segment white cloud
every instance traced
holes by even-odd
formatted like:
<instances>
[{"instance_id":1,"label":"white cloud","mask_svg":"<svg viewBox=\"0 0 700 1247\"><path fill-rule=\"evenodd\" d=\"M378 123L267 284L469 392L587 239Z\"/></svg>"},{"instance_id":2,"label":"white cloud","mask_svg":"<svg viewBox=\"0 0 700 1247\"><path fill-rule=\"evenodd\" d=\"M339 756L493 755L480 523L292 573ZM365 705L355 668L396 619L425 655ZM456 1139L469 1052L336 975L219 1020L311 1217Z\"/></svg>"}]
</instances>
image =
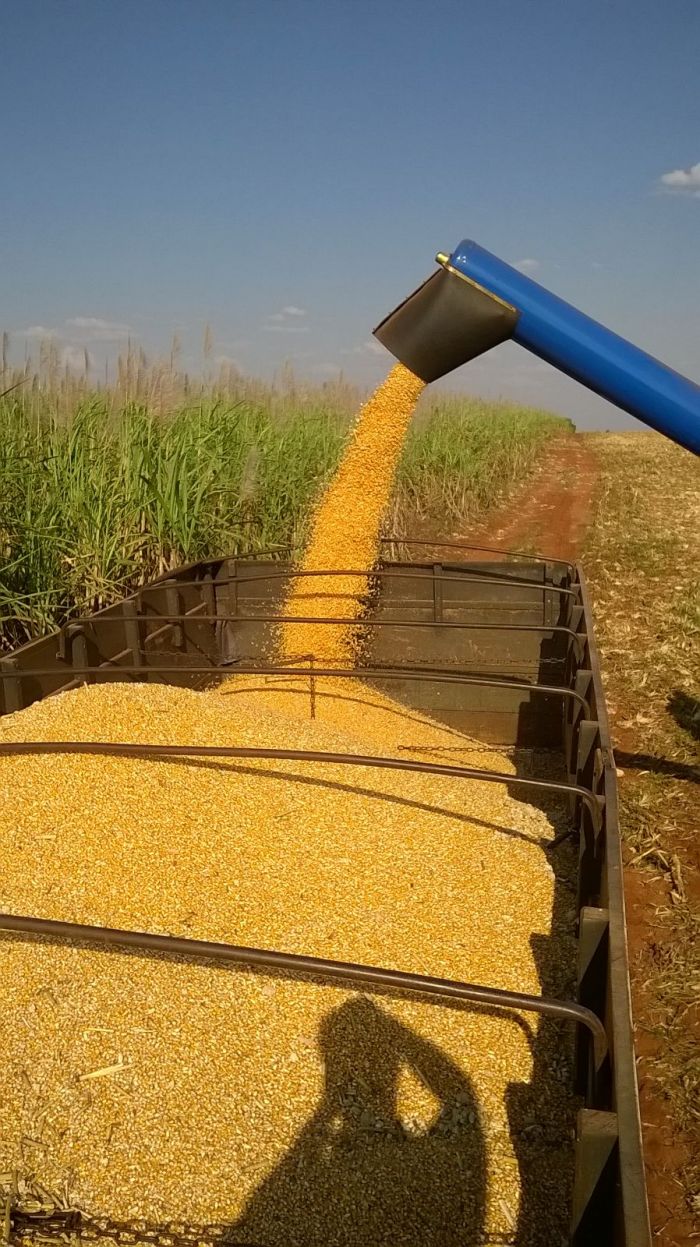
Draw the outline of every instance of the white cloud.
<instances>
[{"instance_id":1,"label":"white cloud","mask_svg":"<svg viewBox=\"0 0 700 1247\"><path fill-rule=\"evenodd\" d=\"M340 352L344 355L362 355L369 354L386 358L387 352L385 347L375 338L370 338L361 344L352 348L346 348Z\"/></svg>"},{"instance_id":2,"label":"white cloud","mask_svg":"<svg viewBox=\"0 0 700 1247\"><path fill-rule=\"evenodd\" d=\"M285 323L290 318L295 318L307 316L306 310L294 305L286 305L282 310L269 315L267 318L269 322Z\"/></svg>"},{"instance_id":3,"label":"white cloud","mask_svg":"<svg viewBox=\"0 0 700 1247\"><path fill-rule=\"evenodd\" d=\"M55 330L39 325L35 325L18 331L18 336L30 339L39 339L54 336Z\"/></svg>"},{"instance_id":4,"label":"white cloud","mask_svg":"<svg viewBox=\"0 0 700 1247\"><path fill-rule=\"evenodd\" d=\"M303 334L309 332L309 327L305 326L274 323L276 324L267 324L263 326L264 331L290 334Z\"/></svg>"},{"instance_id":5,"label":"white cloud","mask_svg":"<svg viewBox=\"0 0 700 1247\"><path fill-rule=\"evenodd\" d=\"M524 274L532 274L540 268L540 263L537 259L531 258L524 258L514 263L513 268L514 267Z\"/></svg>"},{"instance_id":6,"label":"white cloud","mask_svg":"<svg viewBox=\"0 0 700 1247\"><path fill-rule=\"evenodd\" d=\"M65 323L71 330L79 330L83 338L99 341L116 341L130 336L133 332L129 325L118 322L112 322L99 318L81 316L67 319Z\"/></svg>"},{"instance_id":7,"label":"white cloud","mask_svg":"<svg viewBox=\"0 0 700 1247\"><path fill-rule=\"evenodd\" d=\"M663 174L659 180L661 186L674 193L683 193L690 194L696 197L700 197L700 161L687 169L676 169Z\"/></svg>"},{"instance_id":8,"label":"white cloud","mask_svg":"<svg viewBox=\"0 0 700 1247\"><path fill-rule=\"evenodd\" d=\"M122 340L132 335L133 331L129 325L94 317L80 316L66 319L64 323L64 330L59 332L61 336L79 343L92 341L110 342ZM28 339L40 339L55 336L58 330L40 325L32 325L23 330L18 331L18 336Z\"/></svg>"}]
</instances>

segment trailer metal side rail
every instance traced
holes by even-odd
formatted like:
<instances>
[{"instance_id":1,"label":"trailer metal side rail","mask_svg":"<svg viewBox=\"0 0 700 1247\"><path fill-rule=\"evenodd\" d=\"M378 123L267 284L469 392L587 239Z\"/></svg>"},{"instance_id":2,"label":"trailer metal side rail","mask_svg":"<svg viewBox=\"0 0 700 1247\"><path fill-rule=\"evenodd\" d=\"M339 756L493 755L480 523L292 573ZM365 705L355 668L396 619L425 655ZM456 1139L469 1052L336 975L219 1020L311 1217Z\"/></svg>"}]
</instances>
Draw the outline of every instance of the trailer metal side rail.
<instances>
[{"instance_id":1,"label":"trailer metal side rail","mask_svg":"<svg viewBox=\"0 0 700 1247\"><path fill-rule=\"evenodd\" d=\"M401 627L482 631L528 632L534 634L557 634L569 637L574 645L581 646L581 635L566 625L471 622L436 620L417 620L412 617L393 616L386 619L333 617L308 615L256 614L250 615L221 613L217 614L203 614L198 606L185 613L165 612L150 616L139 614L100 616L84 616L64 627L74 634L85 624L109 625L115 622L130 622L135 619L144 622L163 622L162 628L147 635L150 640L173 628L176 624L186 622L198 623L293 624L309 624L350 628Z\"/></svg>"},{"instance_id":2,"label":"trailer metal side rail","mask_svg":"<svg viewBox=\"0 0 700 1247\"><path fill-rule=\"evenodd\" d=\"M409 680L419 682L499 688L551 696L557 696L575 703L584 715L588 714L589 706L585 696L568 686L468 674L441 669L406 667L334 667L316 666L312 655L307 666L292 666L269 664L245 664L232 661L222 663L145 666L141 664L124 664L120 661L121 653L97 665L75 668L81 683L85 676L119 674L140 675L144 678L159 674L205 674L209 671L219 674L234 668L236 675L253 675L305 677L311 683L318 678ZM55 675L57 668L0 669L0 681L40 678ZM76 683L75 679L68 682L72 685ZM132 652L126 649L123 654Z\"/></svg>"},{"instance_id":3,"label":"trailer metal side rail","mask_svg":"<svg viewBox=\"0 0 700 1247\"><path fill-rule=\"evenodd\" d=\"M567 568L573 575L576 571L576 563L540 552L533 553L525 551L461 542L420 539L409 536L388 535L380 537L379 546L392 545L416 546L432 549L438 548L493 553L504 559L515 558ZM302 548L298 543L283 543L257 550L246 550L231 557L242 560L263 559L269 556L290 555ZM178 567L178 572L185 572L194 567L200 566L209 560L198 560ZM173 573L166 572L150 583L157 583Z\"/></svg>"},{"instance_id":4,"label":"trailer metal side rail","mask_svg":"<svg viewBox=\"0 0 700 1247\"><path fill-rule=\"evenodd\" d=\"M569 636L574 644L580 645L581 635L565 625L535 624L478 623L440 620L417 620L411 617L392 617L387 619L317 616L273 614L208 614L194 613L200 609L195 607L189 612L181 614L167 612L153 617L171 624L185 621L211 623L232 622L247 623L304 624L339 626L347 628L404 627L420 627L485 631L518 631L545 634L553 633ZM135 616L112 615L106 618L99 615L82 617L74 623L65 626L74 628L84 624L122 622Z\"/></svg>"},{"instance_id":5,"label":"trailer metal side rail","mask_svg":"<svg viewBox=\"0 0 700 1247\"><path fill-rule=\"evenodd\" d=\"M584 786L475 768L411 759L349 753L246 746L227 746L85 741L6 741L0 739L0 756L23 756L41 754L98 754L106 756L146 758L179 758L196 757L262 759L345 765L439 775L446 778L505 784L580 800L588 808L595 833L601 831L604 800ZM573 828L567 830L547 844L556 847L573 833Z\"/></svg>"},{"instance_id":6,"label":"trailer metal side rail","mask_svg":"<svg viewBox=\"0 0 700 1247\"><path fill-rule=\"evenodd\" d=\"M434 570L426 568L420 571L405 571L401 568L391 567L380 567L367 571L367 569L299 570L290 569L260 572L253 575L217 578L217 585L243 584L282 580L300 580L318 578L328 579L348 577L379 581L392 578L438 581L445 583L478 583L491 585L499 584L579 599L578 589L532 580L520 580L505 574L485 574L466 569L457 576L443 570L442 565L433 565ZM177 580L178 587L201 587L202 580Z\"/></svg>"},{"instance_id":7,"label":"trailer metal side rail","mask_svg":"<svg viewBox=\"0 0 700 1247\"><path fill-rule=\"evenodd\" d=\"M281 584L287 572L251 565L257 554L200 562L163 575L114 606L66 623L56 634L58 653L52 655L46 641L30 641L22 651L36 647L32 673L48 685L29 694L29 701L46 692L57 691L49 667L59 675L65 664L89 677L103 655L110 664L131 656L134 666L144 665L157 674L151 664L154 647L163 648L164 639L171 634L177 662L185 676L184 651L201 653L204 667L212 667L211 650L220 649L221 631L244 624L255 652L261 648L253 630L285 621L281 615L270 616L264 608L268 576ZM361 619L357 626L366 629L378 628L431 626L435 629L447 629L458 620L443 618L445 611L460 610L466 605L461 596L445 598L445 591L462 583L468 595L473 577L492 593L487 605L489 620L478 626L466 619L461 626L464 634L507 633L551 637L554 648L535 665L534 659L507 658L505 662L490 648L488 661L472 661L469 645L460 665L480 676L510 672L527 677L534 685L537 668L547 665L562 670L568 662L562 637L575 646L584 640L578 629L583 611L577 599L578 588L555 582L545 568L544 579L508 575L502 578L489 566L485 577L472 568L445 570L438 564L378 568L371 574L386 586L412 583L422 592L408 600L414 617L392 611L388 618ZM0 689L5 689L4 711L15 711L27 704L22 663L11 655L0 659ZM259 606L249 596L257 581L263 597L263 611L241 611L240 593L248 604ZM521 625L493 618L504 610L514 614L529 610L531 622ZM346 626L347 621L322 618L317 626ZM311 614L288 621L300 624L318 618ZM429 620L415 618L416 610L429 610ZM519 599L532 588L534 599L528 604ZM122 628L122 638L110 630L111 623ZM503 586L506 601L493 586ZM101 641L98 632L107 634L106 645ZM88 651L96 647L98 662ZM540 612L536 606L538 597L544 603ZM433 591L424 596L426 583ZM198 630L199 623L213 632ZM240 560L245 574L236 569ZM397 604L407 601L404 592ZM39 654L49 662L37 662ZM559 631L570 624L569 632Z\"/></svg>"},{"instance_id":8,"label":"trailer metal side rail","mask_svg":"<svg viewBox=\"0 0 700 1247\"><path fill-rule=\"evenodd\" d=\"M273 614L260 614L248 615L234 614L236 615L198 616L199 620L211 622L224 621L244 623L308 624L363 628L390 627L438 628L460 630L526 632L544 634L554 633L569 636L575 645L580 645L581 641L580 635L571 628L563 625L544 624L492 623L437 620L418 620L407 617L392 617L388 619L333 617Z\"/></svg>"},{"instance_id":9,"label":"trailer metal side rail","mask_svg":"<svg viewBox=\"0 0 700 1247\"><path fill-rule=\"evenodd\" d=\"M460 542L420 539L410 537L388 536L380 538L380 546L387 545L396 545L416 546L432 549L450 549L462 551L473 551L497 554L503 558L518 558L524 561L533 561L567 568L573 574L576 570L576 565L569 561L541 553L531 553L515 550L505 550L499 547Z\"/></svg>"},{"instance_id":10,"label":"trailer metal side rail","mask_svg":"<svg viewBox=\"0 0 700 1247\"><path fill-rule=\"evenodd\" d=\"M646 1191L633 1031L616 773L595 636L587 634L583 661L590 674L591 717L579 742L578 782L592 783L605 797L603 828L596 847L582 847L579 881L579 1001L593 1008L604 1019L611 1049L611 1096L609 1112L598 1113L582 1109L577 1130L577 1163L574 1190L573 1247L606 1244L616 1247L651 1247L652 1239ZM578 568L584 617L591 619L590 602L583 572Z\"/></svg>"}]
</instances>

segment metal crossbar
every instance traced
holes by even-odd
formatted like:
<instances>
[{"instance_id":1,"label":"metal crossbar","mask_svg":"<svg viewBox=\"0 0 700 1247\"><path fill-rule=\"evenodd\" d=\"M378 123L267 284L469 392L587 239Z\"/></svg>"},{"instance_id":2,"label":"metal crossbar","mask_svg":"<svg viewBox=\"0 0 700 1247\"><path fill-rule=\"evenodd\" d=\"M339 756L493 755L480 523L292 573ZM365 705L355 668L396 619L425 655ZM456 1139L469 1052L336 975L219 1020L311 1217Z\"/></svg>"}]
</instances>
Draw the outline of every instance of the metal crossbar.
<instances>
[{"instance_id":1,"label":"metal crossbar","mask_svg":"<svg viewBox=\"0 0 700 1247\"><path fill-rule=\"evenodd\" d=\"M88 675L118 674L141 675L145 679L154 674L202 674L225 671L235 666L235 674L288 676L314 678L319 676L325 678L407 680L421 682L497 688L562 697L578 704L584 713L588 714L588 704L584 696L568 686L543 684L535 682L503 679L497 677L479 676L428 668L418 670L414 668L352 667L294 666L238 663L178 664L153 666L141 664L121 664L118 654L97 665L79 666L68 668L0 669L0 680L41 678L74 672L76 678ZM131 653L128 648L120 653Z\"/></svg>"},{"instance_id":2,"label":"metal crossbar","mask_svg":"<svg viewBox=\"0 0 700 1247\"><path fill-rule=\"evenodd\" d=\"M580 645L579 635L572 629L563 625L471 622L434 620L420 620L398 616L387 619L368 617L353 618L332 616L293 616L274 613L249 615L233 614L201 614L197 606L188 613L159 612L150 617L118 614L83 616L67 627L77 627L85 623L101 623L107 625L116 622L140 620L156 621L165 623L196 622L223 623L221 622L333 625L347 628L412 627L472 630L479 631L514 631L544 634L557 633L571 637L575 644Z\"/></svg>"},{"instance_id":3,"label":"metal crossbar","mask_svg":"<svg viewBox=\"0 0 700 1247\"><path fill-rule=\"evenodd\" d=\"M410 564L403 568L350 569L342 570L308 570L289 567L284 570L213 578L209 581L203 579L191 580L180 580L176 577L159 583L163 588L173 583L179 588L212 585L216 587L291 579L354 577L372 580L397 579L460 584L496 584L529 589L578 599L578 590L562 586L497 574L481 574L466 570L458 575L426 568L419 571L411 571Z\"/></svg>"},{"instance_id":4,"label":"metal crossbar","mask_svg":"<svg viewBox=\"0 0 700 1247\"><path fill-rule=\"evenodd\" d=\"M525 560L548 563L565 567L575 573L576 565L572 562L545 554L514 550L506 550L496 547L457 542L448 542L396 536L380 537L380 545L392 544L397 545L410 545L431 548L443 548L493 553L505 557L521 558Z\"/></svg>"},{"instance_id":5,"label":"metal crossbar","mask_svg":"<svg viewBox=\"0 0 700 1247\"><path fill-rule=\"evenodd\" d=\"M491 1007L530 1012L578 1023L588 1029L592 1041L596 1071L601 1071L608 1049L605 1027L594 1012L577 1003L393 969L218 942L1 913L0 930L75 941L82 941L177 956L204 957L243 967L253 967L349 981L383 989L406 990L447 1000L460 1001Z\"/></svg>"},{"instance_id":6,"label":"metal crossbar","mask_svg":"<svg viewBox=\"0 0 700 1247\"><path fill-rule=\"evenodd\" d=\"M506 784L561 796L578 798L588 806L596 830L600 827L602 815L602 800L588 789L578 785L480 769L411 759L399 759L382 756L335 752L241 746L211 746L180 744L141 744L120 742L70 741L34 741L12 742L0 740L0 756L71 753L76 754L95 754L119 757L150 757L166 759L172 757L209 757L295 761L310 763L335 764L438 775L447 778Z\"/></svg>"}]
</instances>

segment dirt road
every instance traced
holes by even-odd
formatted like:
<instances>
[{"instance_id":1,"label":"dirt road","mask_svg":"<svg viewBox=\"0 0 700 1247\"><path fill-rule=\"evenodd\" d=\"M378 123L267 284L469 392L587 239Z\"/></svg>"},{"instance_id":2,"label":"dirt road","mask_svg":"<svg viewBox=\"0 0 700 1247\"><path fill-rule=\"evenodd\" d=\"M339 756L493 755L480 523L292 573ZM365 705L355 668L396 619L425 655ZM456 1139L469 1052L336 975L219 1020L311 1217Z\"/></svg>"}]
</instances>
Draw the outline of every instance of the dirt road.
<instances>
[{"instance_id":1,"label":"dirt road","mask_svg":"<svg viewBox=\"0 0 700 1247\"><path fill-rule=\"evenodd\" d=\"M596 456L582 438L577 435L554 439L546 450L536 471L525 480L504 506L492 512L485 523L468 538L477 544L492 545L500 549L521 550L532 553L541 552L572 561L579 559L587 532L592 510L592 500L598 469Z\"/></svg>"}]
</instances>

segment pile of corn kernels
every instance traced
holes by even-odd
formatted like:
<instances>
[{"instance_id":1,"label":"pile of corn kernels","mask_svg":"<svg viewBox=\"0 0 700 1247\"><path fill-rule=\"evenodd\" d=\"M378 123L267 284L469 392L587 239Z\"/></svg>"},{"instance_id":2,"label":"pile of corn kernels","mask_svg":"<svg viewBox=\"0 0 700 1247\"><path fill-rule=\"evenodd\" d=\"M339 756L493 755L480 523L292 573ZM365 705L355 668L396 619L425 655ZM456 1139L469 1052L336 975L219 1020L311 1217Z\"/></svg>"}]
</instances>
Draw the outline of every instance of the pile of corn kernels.
<instances>
[{"instance_id":1,"label":"pile of corn kernels","mask_svg":"<svg viewBox=\"0 0 700 1247\"><path fill-rule=\"evenodd\" d=\"M549 1041L536 1016L440 1005L426 997L366 994L344 985L4 936L0 944L0 1100L3 1105L0 1169L35 1175L47 1189L68 1190L71 1204L119 1220L224 1222L229 1242L281 1245L451 1243L539 1240L522 1232L525 1213L549 1244L565 1235L571 1159L567 1142L572 1110L557 1032L532 1084L534 1055ZM569 921L552 930L554 880L541 843L553 834L551 819L498 785L339 764L192 758L167 761L61 754L0 758L1 908L11 912L266 947L540 992L542 973L559 964L566 979L573 954ZM205 694L166 686L113 684L81 688L35 705L0 722L0 738L254 745L425 758L513 771L512 760L490 752L354 680L315 679L313 706L305 679L249 676Z\"/></svg>"}]
</instances>

